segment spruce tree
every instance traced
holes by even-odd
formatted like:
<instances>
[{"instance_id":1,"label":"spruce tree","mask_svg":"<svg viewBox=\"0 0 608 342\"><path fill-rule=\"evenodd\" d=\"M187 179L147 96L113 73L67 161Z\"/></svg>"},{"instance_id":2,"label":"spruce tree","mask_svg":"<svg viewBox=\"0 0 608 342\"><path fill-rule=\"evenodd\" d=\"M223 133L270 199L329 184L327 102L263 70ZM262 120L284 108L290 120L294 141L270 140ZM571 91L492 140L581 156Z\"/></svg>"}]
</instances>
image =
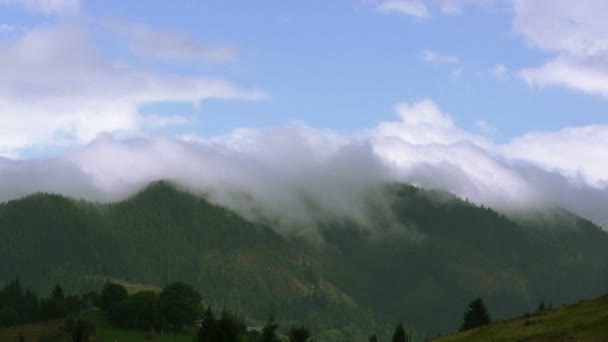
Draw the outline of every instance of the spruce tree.
<instances>
[{"instance_id":1,"label":"spruce tree","mask_svg":"<svg viewBox=\"0 0 608 342\"><path fill-rule=\"evenodd\" d=\"M278 342L279 340L278 335L277 337L276 331L279 327L278 323L275 320L274 315L271 315L268 321L262 330L261 339L262 342Z\"/></svg>"},{"instance_id":2,"label":"spruce tree","mask_svg":"<svg viewBox=\"0 0 608 342\"><path fill-rule=\"evenodd\" d=\"M487 324L491 323L491 319L486 306L481 298L479 297L470 302L463 316L463 321L460 328L460 331L463 331L476 328Z\"/></svg>"},{"instance_id":3,"label":"spruce tree","mask_svg":"<svg viewBox=\"0 0 608 342\"><path fill-rule=\"evenodd\" d=\"M308 341L311 336L311 332L310 331L307 327L303 326L292 326L289 331L289 341L292 342L304 342Z\"/></svg>"},{"instance_id":4,"label":"spruce tree","mask_svg":"<svg viewBox=\"0 0 608 342\"><path fill-rule=\"evenodd\" d=\"M406 333L402 323L399 323L396 327L393 336L392 341L395 342L409 342L409 339L407 334Z\"/></svg>"},{"instance_id":5,"label":"spruce tree","mask_svg":"<svg viewBox=\"0 0 608 342\"><path fill-rule=\"evenodd\" d=\"M539 304L537 310L537 312L541 312L546 310L546 307L545 300L542 300Z\"/></svg>"}]
</instances>

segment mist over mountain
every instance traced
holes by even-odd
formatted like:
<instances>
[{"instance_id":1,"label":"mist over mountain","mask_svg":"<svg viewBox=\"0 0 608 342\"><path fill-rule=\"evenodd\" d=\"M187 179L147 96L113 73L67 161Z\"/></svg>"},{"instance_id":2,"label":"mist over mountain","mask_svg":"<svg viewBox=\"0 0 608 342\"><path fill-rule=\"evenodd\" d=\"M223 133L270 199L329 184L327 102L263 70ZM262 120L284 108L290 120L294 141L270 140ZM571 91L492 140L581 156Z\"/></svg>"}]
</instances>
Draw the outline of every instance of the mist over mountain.
<instances>
[{"instance_id":1,"label":"mist over mountain","mask_svg":"<svg viewBox=\"0 0 608 342\"><path fill-rule=\"evenodd\" d=\"M386 182L403 182L426 188L445 190L461 198L505 212L512 212L564 208L604 226L608 219L605 215L608 192L601 162L573 164L569 169L556 158L548 158L548 154L559 155L559 148L542 152L542 144L553 144L553 139L544 134L542 139L527 136L502 145L461 129L429 99L411 105L403 104L396 109L400 120L380 123L375 129L350 135L298 125L282 128L254 129L238 129L227 135L210 138L186 136L180 138L158 137L125 138L103 136L85 146L71 149L54 157L42 159L0 159L0 199L7 200L38 192L52 192L83 199L107 202L126 198L152 181L168 179L195 192L207 194L212 202L225 206L250 219L274 220L293 230L306 230L327 219L351 219L363 223L370 220L364 209L370 188Z\"/></svg>"}]
</instances>

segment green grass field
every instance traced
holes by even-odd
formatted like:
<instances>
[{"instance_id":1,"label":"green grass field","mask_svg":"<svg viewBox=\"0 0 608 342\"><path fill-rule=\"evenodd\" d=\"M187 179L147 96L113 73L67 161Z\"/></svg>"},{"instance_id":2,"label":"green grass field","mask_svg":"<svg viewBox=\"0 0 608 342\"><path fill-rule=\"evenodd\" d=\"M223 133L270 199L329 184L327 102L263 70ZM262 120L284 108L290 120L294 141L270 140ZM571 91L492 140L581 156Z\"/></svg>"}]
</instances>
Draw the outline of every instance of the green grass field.
<instances>
[{"instance_id":1,"label":"green grass field","mask_svg":"<svg viewBox=\"0 0 608 342\"><path fill-rule=\"evenodd\" d=\"M432 341L441 342L480 341L585 341L593 342L608 341L608 295L594 300L581 301L575 304L561 306L557 308L512 319L496 322L490 325L461 333L438 338Z\"/></svg>"}]
</instances>

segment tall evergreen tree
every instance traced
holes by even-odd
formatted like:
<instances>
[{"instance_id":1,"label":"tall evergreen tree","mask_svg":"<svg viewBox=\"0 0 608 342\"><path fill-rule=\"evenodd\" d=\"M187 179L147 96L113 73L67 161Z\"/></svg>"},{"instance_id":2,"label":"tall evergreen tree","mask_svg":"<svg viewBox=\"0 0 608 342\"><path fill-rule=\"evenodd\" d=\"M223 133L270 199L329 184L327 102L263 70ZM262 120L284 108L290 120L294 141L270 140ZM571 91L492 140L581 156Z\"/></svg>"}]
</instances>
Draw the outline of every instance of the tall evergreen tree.
<instances>
[{"instance_id":1,"label":"tall evergreen tree","mask_svg":"<svg viewBox=\"0 0 608 342\"><path fill-rule=\"evenodd\" d=\"M470 302L463 316L463 321L460 328L460 331L463 331L476 328L487 324L491 323L491 318L486 306L482 299L479 297Z\"/></svg>"},{"instance_id":2,"label":"tall evergreen tree","mask_svg":"<svg viewBox=\"0 0 608 342\"><path fill-rule=\"evenodd\" d=\"M275 320L274 315L271 315L265 326L263 327L261 337L261 342L278 342L279 340L276 331L279 327L279 325Z\"/></svg>"},{"instance_id":3,"label":"tall evergreen tree","mask_svg":"<svg viewBox=\"0 0 608 342\"><path fill-rule=\"evenodd\" d=\"M63 289L59 284L56 284L52 292L52 294L51 298L54 300L60 301L65 300L65 297Z\"/></svg>"},{"instance_id":4,"label":"tall evergreen tree","mask_svg":"<svg viewBox=\"0 0 608 342\"><path fill-rule=\"evenodd\" d=\"M219 341L220 338L218 328L218 323L211 309L212 308L207 308L203 315L202 321L197 334L196 340L199 342L208 342Z\"/></svg>"},{"instance_id":5,"label":"tall evergreen tree","mask_svg":"<svg viewBox=\"0 0 608 342\"><path fill-rule=\"evenodd\" d=\"M307 327L303 326L292 326L289 331L289 341L292 342L304 342L308 341L311 336L311 332L310 331Z\"/></svg>"},{"instance_id":6,"label":"tall evergreen tree","mask_svg":"<svg viewBox=\"0 0 608 342\"><path fill-rule=\"evenodd\" d=\"M402 323L399 323L395 328L392 340L394 342L408 342L410 341L409 337L406 333Z\"/></svg>"}]
</instances>

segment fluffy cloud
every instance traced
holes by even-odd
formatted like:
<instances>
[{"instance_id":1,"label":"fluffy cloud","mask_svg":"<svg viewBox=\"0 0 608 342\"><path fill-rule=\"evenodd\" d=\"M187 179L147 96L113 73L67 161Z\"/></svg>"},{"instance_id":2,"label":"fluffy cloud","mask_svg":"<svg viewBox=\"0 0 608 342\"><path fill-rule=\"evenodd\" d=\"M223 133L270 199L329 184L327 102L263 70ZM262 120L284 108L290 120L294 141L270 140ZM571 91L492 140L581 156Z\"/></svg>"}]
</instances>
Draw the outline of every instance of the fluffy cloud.
<instances>
[{"instance_id":1,"label":"fluffy cloud","mask_svg":"<svg viewBox=\"0 0 608 342\"><path fill-rule=\"evenodd\" d=\"M535 132L516 138L503 148L503 154L511 158L534 161L535 164L549 171L555 171L574 179L579 179L583 182L598 187L606 187L608 183L608 148L608 125L593 125L584 127L567 128L553 132Z\"/></svg>"},{"instance_id":2,"label":"fluffy cloud","mask_svg":"<svg viewBox=\"0 0 608 342\"><path fill-rule=\"evenodd\" d=\"M436 10L447 15L460 15L466 7L473 6L488 6L494 3L496 0L436 0L432 1L412 0L363 0L364 3L374 4L379 11L386 13L396 13L424 19L430 17L432 12Z\"/></svg>"},{"instance_id":3,"label":"fluffy cloud","mask_svg":"<svg viewBox=\"0 0 608 342\"><path fill-rule=\"evenodd\" d=\"M14 26L6 24L0 24L0 34L5 33L10 33L15 31L16 29Z\"/></svg>"},{"instance_id":4,"label":"fluffy cloud","mask_svg":"<svg viewBox=\"0 0 608 342\"><path fill-rule=\"evenodd\" d=\"M0 5L7 4L18 4L31 11L37 12L46 15L70 15L79 13L80 9L80 0L0 0Z\"/></svg>"},{"instance_id":5,"label":"fluffy cloud","mask_svg":"<svg viewBox=\"0 0 608 342\"><path fill-rule=\"evenodd\" d=\"M429 12L427 8L423 2L419 0L383 0L376 3L376 8L380 11L386 13L396 13L421 18L425 18L429 16Z\"/></svg>"},{"instance_id":6,"label":"fluffy cloud","mask_svg":"<svg viewBox=\"0 0 608 342\"><path fill-rule=\"evenodd\" d=\"M148 119L137 110L144 103L163 101L179 101L196 103L209 98L234 99L259 99L265 95L256 90L244 90L222 79L210 79L194 76L183 76L157 72L120 61L105 55L92 45L86 28L79 26L66 26L60 25L36 28L10 41L0 44L0 150L0 154L10 154L21 149L41 144L87 143L99 134L109 132L139 132L149 124L157 124L163 121L156 117Z\"/></svg>"},{"instance_id":7,"label":"fluffy cloud","mask_svg":"<svg viewBox=\"0 0 608 342\"><path fill-rule=\"evenodd\" d=\"M302 126L262 129L238 129L228 135L213 137L115 139L109 136L101 137L90 144L69 150L61 156L48 160L20 160L0 159L0 197L4 200L37 191L49 191L98 200L109 200L125 197L149 182L160 179L173 180L193 190L206 193L212 201L231 208L248 217L272 222L290 232L304 235L314 234L316 223L331 219L353 219L365 225L369 223L368 207L371 195L382 211L383 199L375 190L380 183L391 181L406 182L424 187L444 189L469 200L507 210L538 209L556 206L564 207L592 219L598 219L607 209L600 204L608 202L608 166L604 162L608 157L600 147L607 144L608 128L599 126L572 128L560 131L532 133L505 144L497 144L484 137L459 128L432 100L426 99L416 103L403 103L396 106L396 119L379 125L361 134L348 135Z\"/></svg>"},{"instance_id":8,"label":"fluffy cloud","mask_svg":"<svg viewBox=\"0 0 608 342\"><path fill-rule=\"evenodd\" d=\"M161 30L142 24L130 22L122 20L113 20L107 24L116 31L120 37L126 39L132 52L142 56L157 58L163 60L167 60L201 62L211 61L212 62L219 62L232 61L236 59L236 50L233 46L227 45L207 45L189 36L179 32Z\"/></svg>"},{"instance_id":9,"label":"fluffy cloud","mask_svg":"<svg viewBox=\"0 0 608 342\"><path fill-rule=\"evenodd\" d=\"M493 68L491 69L491 73L497 78L501 80L503 80L507 78L509 73L509 71L507 67L503 64L498 64Z\"/></svg>"},{"instance_id":10,"label":"fluffy cloud","mask_svg":"<svg viewBox=\"0 0 608 342\"><path fill-rule=\"evenodd\" d=\"M536 86L559 85L603 96L608 96L608 65L606 61L608 57L608 26L603 15L608 9L608 3L601 0L587 0L574 2L565 0L544 0L534 1L514 0L515 17L513 23L514 31L522 36L532 47L555 53L555 57L541 66L524 69L520 71L520 75L528 84Z\"/></svg>"},{"instance_id":11,"label":"fluffy cloud","mask_svg":"<svg viewBox=\"0 0 608 342\"><path fill-rule=\"evenodd\" d=\"M460 64L460 60L456 57L448 55L444 55L427 49L425 49L420 52L421 57L425 62L439 64Z\"/></svg>"},{"instance_id":12,"label":"fluffy cloud","mask_svg":"<svg viewBox=\"0 0 608 342\"><path fill-rule=\"evenodd\" d=\"M477 120L475 123L475 125L480 132L486 134L492 134L496 132L496 128L491 124L488 122L484 120Z\"/></svg>"},{"instance_id":13,"label":"fluffy cloud","mask_svg":"<svg viewBox=\"0 0 608 342\"><path fill-rule=\"evenodd\" d=\"M496 0L434 0L440 6L441 12L447 15L459 15L463 12L465 7L472 6L488 6L494 3Z\"/></svg>"}]
</instances>

